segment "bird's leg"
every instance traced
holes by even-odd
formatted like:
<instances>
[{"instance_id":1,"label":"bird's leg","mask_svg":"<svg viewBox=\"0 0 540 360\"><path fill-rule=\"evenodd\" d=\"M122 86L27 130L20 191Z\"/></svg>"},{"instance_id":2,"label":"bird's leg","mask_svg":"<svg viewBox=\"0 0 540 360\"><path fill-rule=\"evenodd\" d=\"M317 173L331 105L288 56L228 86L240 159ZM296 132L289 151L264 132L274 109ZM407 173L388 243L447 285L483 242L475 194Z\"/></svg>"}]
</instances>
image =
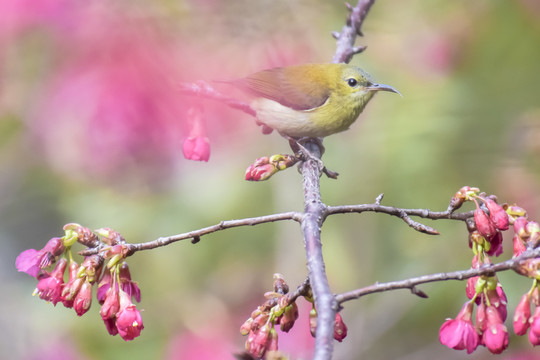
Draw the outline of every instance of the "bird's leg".
<instances>
[{"instance_id":1,"label":"bird's leg","mask_svg":"<svg viewBox=\"0 0 540 360\"><path fill-rule=\"evenodd\" d=\"M339 174L326 168L323 163L321 159L311 153L304 145L308 142L314 142L320 149L321 155L325 152L325 148L322 143L322 138L312 138L306 137L297 139L286 135L283 136L289 140L289 143L293 151L300 159L305 160L311 159L317 162L320 171L329 177L336 180Z\"/></svg>"}]
</instances>

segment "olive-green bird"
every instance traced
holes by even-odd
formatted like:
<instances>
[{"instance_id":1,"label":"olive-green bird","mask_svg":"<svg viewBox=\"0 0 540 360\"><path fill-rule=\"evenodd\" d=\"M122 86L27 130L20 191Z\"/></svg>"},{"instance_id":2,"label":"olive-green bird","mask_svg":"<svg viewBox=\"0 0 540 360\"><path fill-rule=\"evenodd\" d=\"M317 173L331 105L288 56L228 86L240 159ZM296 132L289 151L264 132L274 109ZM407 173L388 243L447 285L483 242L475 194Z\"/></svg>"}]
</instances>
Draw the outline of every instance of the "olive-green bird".
<instances>
[{"instance_id":1,"label":"olive-green bird","mask_svg":"<svg viewBox=\"0 0 540 360\"><path fill-rule=\"evenodd\" d=\"M387 91L401 94L394 88L387 85L374 83L366 72L359 68L348 64L305 64L300 65L264 70L235 81L230 82L253 97L250 105L256 112L257 119L261 123L285 136L296 138L309 137L324 137L339 132L347 130L357 118L376 91Z\"/></svg>"}]
</instances>

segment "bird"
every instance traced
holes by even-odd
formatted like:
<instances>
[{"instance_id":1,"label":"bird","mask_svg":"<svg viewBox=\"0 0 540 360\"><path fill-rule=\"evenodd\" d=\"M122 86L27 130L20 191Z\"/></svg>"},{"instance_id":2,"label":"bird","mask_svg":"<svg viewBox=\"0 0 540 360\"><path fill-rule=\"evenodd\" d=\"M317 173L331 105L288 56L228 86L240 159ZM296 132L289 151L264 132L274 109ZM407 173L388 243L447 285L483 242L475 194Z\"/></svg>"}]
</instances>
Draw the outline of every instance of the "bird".
<instances>
[{"instance_id":1,"label":"bird","mask_svg":"<svg viewBox=\"0 0 540 360\"><path fill-rule=\"evenodd\" d=\"M263 126L263 132L267 133L275 130L285 137L294 139L307 138L321 138L347 130L357 119L369 101L376 92L383 91L392 92L401 95L399 91L388 85L375 83L369 74L357 66L341 63L313 63L274 68L260 71L239 79L226 81L250 96L250 106L255 112L259 124Z\"/></svg>"}]
</instances>

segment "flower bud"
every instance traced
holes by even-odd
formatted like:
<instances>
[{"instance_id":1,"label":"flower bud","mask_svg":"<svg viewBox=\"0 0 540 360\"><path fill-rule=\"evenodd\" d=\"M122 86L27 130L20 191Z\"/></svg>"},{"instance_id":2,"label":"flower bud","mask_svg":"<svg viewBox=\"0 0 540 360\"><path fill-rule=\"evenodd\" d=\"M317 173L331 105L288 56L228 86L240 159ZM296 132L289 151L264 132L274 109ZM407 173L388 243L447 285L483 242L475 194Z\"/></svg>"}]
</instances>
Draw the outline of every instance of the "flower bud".
<instances>
[{"instance_id":1,"label":"flower bud","mask_svg":"<svg viewBox=\"0 0 540 360\"><path fill-rule=\"evenodd\" d=\"M514 332L518 335L524 335L527 331L530 325L529 318L530 320L531 315L530 302L530 298L529 294L524 294L521 299L515 310L513 321Z\"/></svg>"},{"instance_id":2,"label":"flower bud","mask_svg":"<svg viewBox=\"0 0 540 360\"><path fill-rule=\"evenodd\" d=\"M285 308L283 315L280 318L279 322L281 331L285 332L289 332L289 331L293 326L295 322L299 315L298 308L295 302L294 302Z\"/></svg>"},{"instance_id":3,"label":"flower bud","mask_svg":"<svg viewBox=\"0 0 540 360\"><path fill-rule=\"evenodd\" d=\"M516 257L522 254L526 249L525 243L523 241L516 233L513 238L513 257Z\"/></svg>"},{"instance_id":4,"label":"flower bud","mask_svg":"<svg viewBox=\"0 0 540 360\"><path fill-rule=\"evenodd\" d=\"M506 327L505 327L497 309L492 306L488 306L486 309L487 325L486 329L482 336L482 341L484 345L488 348L488 350L494 354L499 354L507 348L509 339L508 334Z\"/></svg>"},{"instance_id":5,"label":"flower bud","mask_svg":"<svg viewBox=\"0 0 540 360\"><path fill-rule=\"evenodd\" d=\"M501 206L491 199L487 198L484 202L489 211L490 215L489 216L491 220L497 229L503 231L509 229L509 219L508 215L502 206Z\"/></svg>"},{"instance_id":6,"label":"flower bud","mask_svg":"<svg viewBox=\"0 0 540 360\"><path fill-rule=\"evenodd\" d=\"M474 218L477 229L480 234L489 240L494 236L497 231L496 227L490 219L488 215L481 209L477 208L474 213Z\"/></svg>"},{"instance_id":7,"label":"flower bud","mask_svg":"<svg viewBox=\"0 0 540 360\"><path fill-rule=\"evenodd\" d=\"M92 285L87 279L81 286L81 287L74 299L73 308L79 317L83 315L89 310L92 300Z\"/></svg>"},{"instance_id":8,"label":"flower bud","mask_svg":"<svg viewBox=\"0 0 540 360\"><path fill-rule=\"evenodd\" d=\"M529 235L528 230L527 232L526 228L528 221L525 217L518 217L514 222L514 230L515 234L519 236L522 240L526 241L528 239Z\"/></svg>"},{"instance_id":9,"label":"flower bud","mask_svg":"<svg viewBox=\"0 0 540 360\"><path fill-rule=\"evenodd\" d=\"M310 332L313 337L315 337L316 333L317 324L318 318L317 312L315 308L316 307L313 307L309 314L309 318Z\"/></svg>"},{"instance_id":10,"label":"flower bud","mask_svg":"<svg viewBox=\"0 0 540 360\"><path fill-rule=\"evenodd\" d=\"M340 313L336 313L334 324L334 339L340 342L344 341L343 340L347 335L347 327L343 321L342 317L341 317Z\"/></svg>"}]
</instances>

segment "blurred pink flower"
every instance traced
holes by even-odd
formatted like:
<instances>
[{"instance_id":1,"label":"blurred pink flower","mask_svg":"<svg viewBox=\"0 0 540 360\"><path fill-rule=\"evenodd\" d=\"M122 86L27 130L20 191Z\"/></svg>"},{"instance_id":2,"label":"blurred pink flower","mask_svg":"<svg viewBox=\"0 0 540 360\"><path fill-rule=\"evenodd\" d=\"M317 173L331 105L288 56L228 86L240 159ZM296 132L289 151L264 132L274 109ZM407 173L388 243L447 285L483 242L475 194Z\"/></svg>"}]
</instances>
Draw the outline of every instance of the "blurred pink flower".
<instances>
[{"instance_id":1,"label":"blurred pink flower","mask_svg":"<svg viewBox=\"0 0 540 360\"><path fill-rule=\"evenodd\" d=\"M198 335L188 331L179 334L172 338L169 344L164 358L167 360L203 360L226 359L232 359L235 352L239 352L239 349L232 346L228 339L227 333L215 331L215 329L210 329Z\"/></svg>"}]
</instances>

